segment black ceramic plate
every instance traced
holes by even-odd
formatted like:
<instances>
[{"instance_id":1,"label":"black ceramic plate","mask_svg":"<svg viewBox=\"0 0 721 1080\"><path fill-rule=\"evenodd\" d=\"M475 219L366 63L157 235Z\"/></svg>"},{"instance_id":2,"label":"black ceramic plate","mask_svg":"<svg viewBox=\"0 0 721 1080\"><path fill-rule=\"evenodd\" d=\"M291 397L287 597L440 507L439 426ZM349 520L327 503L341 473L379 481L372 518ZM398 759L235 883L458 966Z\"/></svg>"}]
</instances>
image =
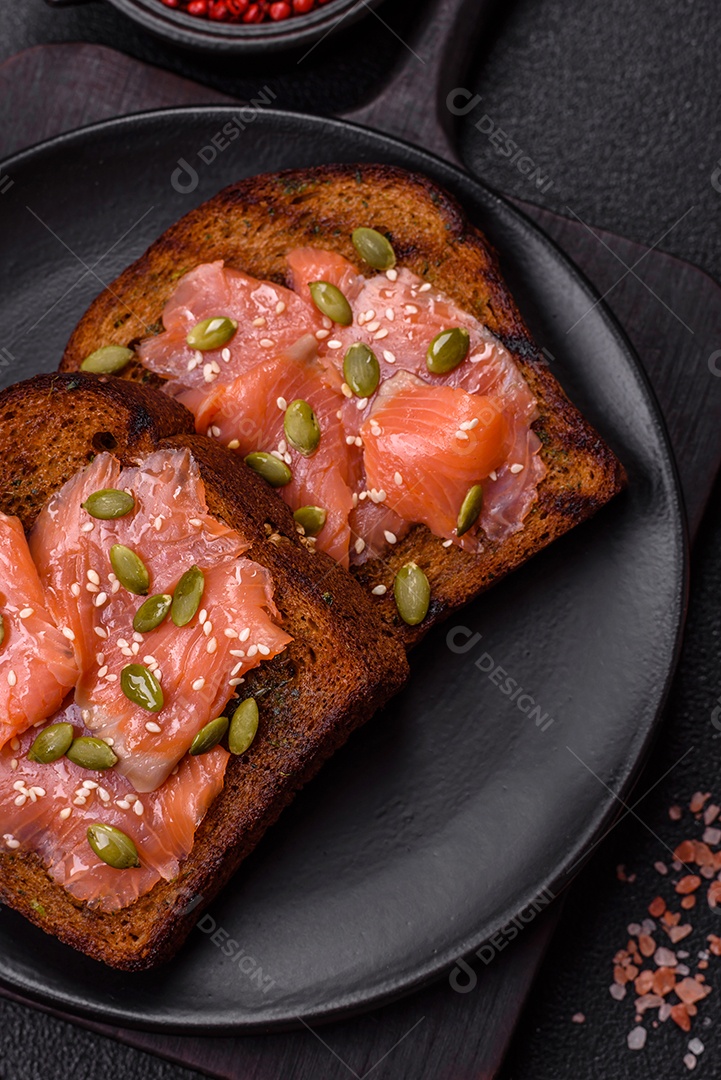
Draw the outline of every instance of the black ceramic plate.
<instances>
[{"instance_id":1,"label":"black ceramic plate","mask_svg":"<svg viewBox=\"0 0 721 1080\"><path fill-rule=\"evenodd\" d=\"M650 737L676 659L686 591L684 529L675 472L655 403L623 336L578 273L533 225L482 185L419 150L343 123L278 112L262 114L207 166L197 154L235 114L233 108L204 108L154 113L107 123L64 136L10 160L2 170L14 183L0 198L2 377L7 383L56 366L71 329L95 294L180 215L233 180L265 170L358 160L394 162L424 172L454 192L499 249L507 278L528 321L572 397L617 451L629 471L629 491L430 636L415 653L409 688L350 741L292 806L212 907L211 917L242 949L238 963L197 928L178 957L162 970L132 976L112 972L47 938L9 910L0 918L0 979L23 995L119 1023L187 1031L249 1030L348 1013L396 996L443 972L505 925L539 894L557 893L618 809L610 790L627 792ZM197 171L197 183L177 175L181 158ZM448 647L448 634L457 645L478 634L465 653ZM48 415L48 453L52 453L53 420Z\"/></svg>"}]
</instances>

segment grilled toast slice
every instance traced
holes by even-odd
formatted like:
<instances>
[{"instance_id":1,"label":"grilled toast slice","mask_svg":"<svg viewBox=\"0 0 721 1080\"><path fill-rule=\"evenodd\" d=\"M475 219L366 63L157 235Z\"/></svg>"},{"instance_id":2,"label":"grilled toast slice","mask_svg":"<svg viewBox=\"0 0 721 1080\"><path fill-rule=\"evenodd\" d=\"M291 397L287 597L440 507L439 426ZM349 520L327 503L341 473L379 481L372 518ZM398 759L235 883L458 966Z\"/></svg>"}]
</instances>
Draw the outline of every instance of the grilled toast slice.
<instances>
[{"instance_id":1,"label":"grilled toast slice","mask_svg":"<svg viewBox=\"0 0 721 1080\"><path fill-rule=\"evenodd\" d=\"M270 569L284 627L294 639L285 652L248 674L244 691L262 697L261 728L248 753L229 762L223 791L210 808L197 833L194 846L175 881L162 881L130 906L110 915L74 900L64 888L52 881L34 854L0 850L0 899L54 936L112 967L138 971L170 958L198 919L198 898L210 902L299 789L352 732L401 687L408 673L404 649L359 585L327 556L309 553L300 542L290 511L233 453L193 433L192 415L167 397L140 385L80 373L39 376L0 392L0 508L30 528L47 498L100 451L112 451L124 465L160 447L189 447L199 465L210 511L252 542L247 556ZM52 454L47 440L48 415L54 416Z\"/></svg>"},{"instance_id":2,"label":"grilled toast slice","mask_svg":"<svg viewBox=\"0 0 721 1080\"><path fill-rule=\"evenodd\" d=\"M173 225L91 305L71 337L61 364L64 370L78 369L86 356L102 344L132 345L161 327L162 308L184 272L201 263L218 260L257 277L289 285L286 252L301 245L335 250L358 265L350 235L358 225L372 225L390 238L399 263L432 283L487 326L510 352L537 399L540 414L533 427L544 445L540 453L548 470L538 489L538 497L520 530L501 542L488 541L479 555L447 547L424 526L417 526L381 559L372 559L352 571L368 590L392 583L396 571L411 559L423 567L431 583L431 606L421 626L408 627L399 620L390 589L375 604L410 646L434 624L606 504L624 486L625 472L613 453L566 396L530 334L503 279L497 255L452 197L423 177L388 165L329 165L254 177L230 186ZM130 364L123 377L158 386L162 381L137 364Z\"/></svg>"}]
</instances>

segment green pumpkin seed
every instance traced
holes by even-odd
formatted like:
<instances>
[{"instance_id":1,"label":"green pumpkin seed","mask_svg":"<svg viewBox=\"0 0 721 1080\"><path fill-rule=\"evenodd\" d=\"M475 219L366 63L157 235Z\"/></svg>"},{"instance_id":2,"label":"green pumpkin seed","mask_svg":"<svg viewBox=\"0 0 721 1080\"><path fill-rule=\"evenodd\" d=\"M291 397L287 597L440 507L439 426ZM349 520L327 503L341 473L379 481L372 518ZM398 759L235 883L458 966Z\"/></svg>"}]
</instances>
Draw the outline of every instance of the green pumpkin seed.
<instances>
[{"instance_id":1,"label":"green pumpkin seed","mask_svg":"<svg viewBox=\"0 0 721 1080\"><path fill-rule=\"evenodd\" d=\"M227 317L214 317L203 320L195 325L186 338L188 346L196 350L207 351L221 348L229 342L236 333L238 324L235 320Z\"/></svg>"},{"instance_id":2,"label":"green pumpkin seed","mask_svg":"<svg viewBox=\"0 0 721 1080\"><path fill-rule=\"evenodd\" d=\"M317 281L309 284L312 300L319 311L337 324L345 326L350 325L352 321L352 310L348 301L339 288L327 281Z\"/></svg>"},{"instance_id":3,"label":"green pumpkin seed","mask_svg":"<svg viewBox=\"0 0 721 1080\"><path fill-rule=\"evenodd\" d=\"M248 698L237 707L230 722L229 745L230 752L235 755L239 755L245 752L251 745L257 732L259 720L259 713L256 701L252 698Z\"/></svg>"},{"instance_id":4,"label":"green pumpkin seed","mask_svg":"<svg viewBox=\"0 0 721 1080\"><path fill-rule=\"evenodd\" d=\"M244 460L247 465L273 487L280 487L289 483L292 479L292 472L287 464L269 453L262 451L255 451L247 455Z\"/></svg>"},{"instance_id":5,"label":"green pumpkin seed","mask_svg":"<svg viewBox=\"0 0 721 1080\"><path fill-rule=\"evenodd\" d=\"M483 502L483 487L479 484L471 487L464 498L458 515L456 532L458 537L464 535L477 521L481 513Z\"/></svg>"},{"instance_id":6,"label":"green pumpkin seed","mask_svg":"<svg viewBox=\"0 0 721 1080\"><path fill-rule=\"evenodd\" d=\"M103 520L113 520L124 516L134 509L135 501L132 495L128 492L116 489L101 489L91 494L82 506L92 517Z\"/></svg>"},{"instance_id":7,"label":"green pumpkin seed","mask_svg":"<svg viewBox=\"0 0 721 1080\"><path fill-rule=\"evenodd\" d=\"M408 625L413 626L417 625L423 621L427 614L430 601L430 586L427 576L413 561L403 566L396 575L394 583L394 595L397 608L401 617Z\"/></svg>"},{"instance_id":8,"label":"green pumpkin seed","mask_svg":"<svg viewBox=\"0 0 721 1080\"><path fill-rule=\"evenodd\" d=\"M426 361L428 370L434 374L445 374L455 369L468 355L470 344L469 332L464 328L457 327L441 331L431 342L428 348Z\"/></svg>"},{"instance_id":9,"label":"green pumpkin seed","mask_svg":"<svg viewBox=\"0 0 721 1080\"><path fill-rule=\"evenodd\" d=\"M289 404L284 415L284 431L288 442L292 447L305 456L310 456L317 450L321 437L321 430L316 416L310 404L302 399L296 399Z\"/></svg>"},{"instance_id":10,"label":"green pumpkin seed","mask_svg":"<svg viewBox=\"0 0 721 1080\"><path fill-rule=\"evenodd\" d=\"M166 618L171 608L173 597L168 594L157 594L148 598L137 611L133 620L133 629L140 633L147 633L158 627Z\"/></svg>"},{"instance_id":11,"label":"green pumpkin seed","mask_svg":"<svg viewBox=\"0 0 721 1080\"><path fill-rule=\"evenodd\" d=\"M344 357L343 370L345 381L355 395L361 398L366 398L371 396L377 388L380 380L380 365L374 352L365 344L360 341L350 346Z\"/></svg>"},{"instance_id":12,"label":"green pumpkin seed","mask_svg":"<svg viewBox=\"0 0 721 1080\"><path fill-rule=\"evenodd\" d=\"M105 770L111 768L117 763L118 759L111 747L101 738L82 736L74 740L66 752L67 758L74 764L82 768L95 771Z\"/></svg>"},{"instance_id":13,"label":"green pumpkin seed","mask_svg":"<svg viewBox=\"0 0 721 1080\"><path fill-rule=\"evenodd\" d=\"M45 764L53 762L64 756L71 747L74 737L74 731L72 725L68 723L58 723L45 728L35 739L28 753L28 758L32 761Z\"/></svg>"},{"instance_id":14,"label":"green pumpkin seed","mask_svg":"<svg viewBox=\"0 0 721 1080\"><path fill-rule=\"evenodd\" d=\"M300 507L293 514L294 519L303 529L305 535L311 537L318 535L324 526L327 518L327 513L323 508L316 506L309 505Z\"/></svg>"},{"instance_id":15,"label":"green pumpkin seed","mask_svg":"<svg viewBox=\"0 0 721 1080\"><path fill-rule=\"evenodd\" d=\"M372 268L383 271L392 268L396 262L395 254L392 246L386 236L372 228L361 227L354 230L351 237L353 245L358 253Z\"/></svg>"},{"instance_id":16,"label":"green pumpkin seed","mask_svg":"<svg viewBox=\"0 0 721 1080\"><path fill-rule=\"evenodd\" d=\"M203 571L194 565L182 575L174 592L171 609L171 619L176 626L181 627L186 625L192 620L199 608L205 585L205 580Z\"/></svg>"},{"instance_id":17,"label":"green pumpkin seed","mask_svg":"<svg viewBox=\"0 0 721 1080\"><path fill-rule=\"evenodd\" d=\"M88 843L96 855L104 862L113 868L121 870L140 867L140 860L136 846L129 836L113 826L101 823L95 823L88 828L87 833Z\"/></svg>"},{"instance_id":18,"label":"green pumpkin seed","mask_svg":"<svg viewBox=\"0 0 721 1080\"><path fill-rule=\"evenodd\" d=\"M127 665L121 671L120 682L122 691L129 700L147 711L155 713L160 712L164 704L164 696L160 684L152 673L145 666L136 663Z\"/></svg>"},{"instance_id":19,"label":"green pumpkin seed","mask_svg":"<svg viewBox=\"0 0 721 1080\"><path fill-rule=\"evenodd\" d=\"M141 558L132 549L120 544L114 544L110 551L110 561L114 572L123 587L133 594L140 595L147 594L150 582L149 573Z\"/></svg>"},{"instance_id":20,"label":"green pumpkin seed","mask_svg":"<svg viewBox=\"0 0 721 1080\"><path fill-rule=\"evenodd\" d=\"M198 756L208 752L218 745L225 735L229 726L229 719L223 715L207 723L195 737L189 749L189 754L193 756Z\"/></svg>"},{"instance_id":21,"label":"green pumpkin seed","mask_svg":"<svg viewBox=\"0 0 721 1080\"><path fill-rule=\"evenodd\" d=\"M132 349L114 345L99 348L84 359L80 366L82 371L100 374L114 374L121 370L134 358L135 354Z\"/></svg>"}]
</instances>

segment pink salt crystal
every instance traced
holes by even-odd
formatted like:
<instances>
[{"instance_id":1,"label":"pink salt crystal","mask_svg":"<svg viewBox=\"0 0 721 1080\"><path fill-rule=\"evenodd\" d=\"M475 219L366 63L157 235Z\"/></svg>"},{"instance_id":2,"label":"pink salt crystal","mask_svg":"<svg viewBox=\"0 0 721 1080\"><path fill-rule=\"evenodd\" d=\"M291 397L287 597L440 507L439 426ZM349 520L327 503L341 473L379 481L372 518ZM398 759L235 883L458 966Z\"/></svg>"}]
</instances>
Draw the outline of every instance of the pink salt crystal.
<instances>
[{"instance_id":1,"label":"pink salt crystal","mask_svg":"<svg viewBox=\"0 0 721 1080\"><path fill-rule=\"evenodd\" d=\"M668 872L668 868L665 863L661 862L662 861L658 861L654 863L654 867L659 874L666 875Z\"/></svg>"},{"instance_id":2,"label":"pink salt crystal","mask_svg":"<svg viewBox=\"0 0 721 1080\"><path fill-rule=\"evenodd\" d=\"M702 841L712 846L717 846L721 841L721 829L713 827L707 827L702 836Z\"/></svg>"},{"instance_id":3,"label":"pink salt crystal","mask_svg":"<svg viewBox=\"0 0 721 1080\"><path fill-rule=\"evenodd\" d=\"M609 988L610 993L613 998L619 1001L626 997L626 987L616 983L612 983Z\"/></svg>"},{"instance_id":4,"label":"pink salt crystal","mask_svg":"<svg viewBox=\"0 0 721 1080\"><path fill-rule=\"evenodd\" d=\"M683 1057L683 1062L687 1068L687 1069L692 1070L695 1068L697 1061L696 1057L692 1053L688 1053Z\"/></svg>"},{"instance_id":5,"label":"pink salt crystal","mask_svg":"<svg viewBox=\"0 0 721 1080\"><path fill-rule=\"evenodd\" d=\"M667 931L670 940L674 944L688 936L692 931L692 926L689 924L684 924L675 926L669 927Z\"/></svg>"},{"instance_id":6,"label":"pink salt crystal","mask_svg":"<svg viewBox=\"0 0 721 1080\"><path fill-rule=\"evenodd\" d=\"M627 1040L627 1044L630 1050L641 1050L645 1046L647 1035L646 1029L640 1026L637 1026L628 1033Z\"/></svg>"},{"instance_id":7,"label":"pink salt crystal","mask_svg":"<svg viewBox=\"0 0 721 1080\"><path fill-rule=\"evenodd\" d=\"M670 820L677 821L681 819L682 813L681 807L675 805L670 807L668 812Z\"/></svg>"},{"instance_id":8,"label":"pink salt crystal","mask_svg":"<svg viewBox=\"0 0 721 1080\"><path fill-rule=\"evenodd\" d=\"M665 947L659 947L654 954L654 963L659 967L675 967L677 963L677 959L675 953L671 950Z\"/></svg>"},{"instance_id":9,"label":"pink salt crystal","mask_svg":"<svg viewBox=\"0 0 721 1080\"><path fill-rule=\"evenodd\" d=\"M717 818L721 808L714 804L710 804L704 811L703 818L706 825L710 825Z\"/></svg>"},{"instance_id":10,"label":"pink salt crystal","mask_svg":"<svg viewBox=\"0 0 721 1080\"><path fill-rule=\"evenodd\" d=\"M586 1019L584 1013L578 1012L572 1016L572 1022L579 1024L584 1023Z\"/></svg>"}]
</instances>

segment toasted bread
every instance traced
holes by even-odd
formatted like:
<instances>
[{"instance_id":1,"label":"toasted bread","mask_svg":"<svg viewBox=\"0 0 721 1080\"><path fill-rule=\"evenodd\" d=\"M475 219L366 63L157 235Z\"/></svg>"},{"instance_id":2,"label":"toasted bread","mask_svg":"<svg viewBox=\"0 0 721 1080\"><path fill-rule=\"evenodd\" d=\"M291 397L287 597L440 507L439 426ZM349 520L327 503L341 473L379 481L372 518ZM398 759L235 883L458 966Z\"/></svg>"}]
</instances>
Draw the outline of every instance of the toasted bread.
<instances>
[{"instance_id":1,"label":"toasted bread","mask_svg":"<svg viewBox=\"0 0 721 1080\"><path fill-rule=\"evenodd\" d=\"M243 691L262 696L262 722L250 751L229 763L224 788L198 830L193 849L174 882L162 881L129 907L112 914L101 913L73 899L66 890L52 881L35 855L8 851L0 852L0 899L59 939L114 967L137 971L168 959L177 949L198 918L198 898L209 903L297 791L357 726L370 717L403 683L408 673L404 649L389 627L381 621L363 589L328 557L305 550L288 509L235 455L207 439L194 435L191 414L165 396L138 385L83 374L41 375L0 392L0 509L18 516L29 530L46 499L100 450L111 450L124 465L160 447L189 447L199 464L210 511L252 542L247 556L269 568L284 627L294 639L285 652L250 673ZM53 446L50 454L47 439L49 414L53 417Z\"/></svg>"},{"instance_id":2,"label":"toasted bread","mask_svg":"<svg viewBox=\"0 0 721 1080\"><path fill-rule=\"evenodd\" d=\"M387 165L337 165L258 176L230 186L173 225L91 305L71 337L60 367L75 371L89 353L104 344L130 345L161 328L163 307L185 270L217 259L257 277L289 284L285 254L293 247L307 245L332 249L358 264L349 236L358 225L370 225L389 235L399 263L427 279L486 325L509 350L537 399L540 416L533 425L542 442L547 473L538 490L538 498L519 531L502 542L487 541L481 554L470 554L456 547L447 548L424 526L417 526L382 559L370 560L353 572L369 590L380 584L390 585L398 568L413 558L430 578L432 597L429 613L421 625L410 629L400 622L390 590L376 602L385 619L397 628L409 646L433 625L603 506L625 483L624 469L606 444L569 401L531 337L501 275L498 259L485 237L468 220L454 199L423 177ZM158 386L162 381L134 363L124 377Z\"/></svg>"}]
</instances>

